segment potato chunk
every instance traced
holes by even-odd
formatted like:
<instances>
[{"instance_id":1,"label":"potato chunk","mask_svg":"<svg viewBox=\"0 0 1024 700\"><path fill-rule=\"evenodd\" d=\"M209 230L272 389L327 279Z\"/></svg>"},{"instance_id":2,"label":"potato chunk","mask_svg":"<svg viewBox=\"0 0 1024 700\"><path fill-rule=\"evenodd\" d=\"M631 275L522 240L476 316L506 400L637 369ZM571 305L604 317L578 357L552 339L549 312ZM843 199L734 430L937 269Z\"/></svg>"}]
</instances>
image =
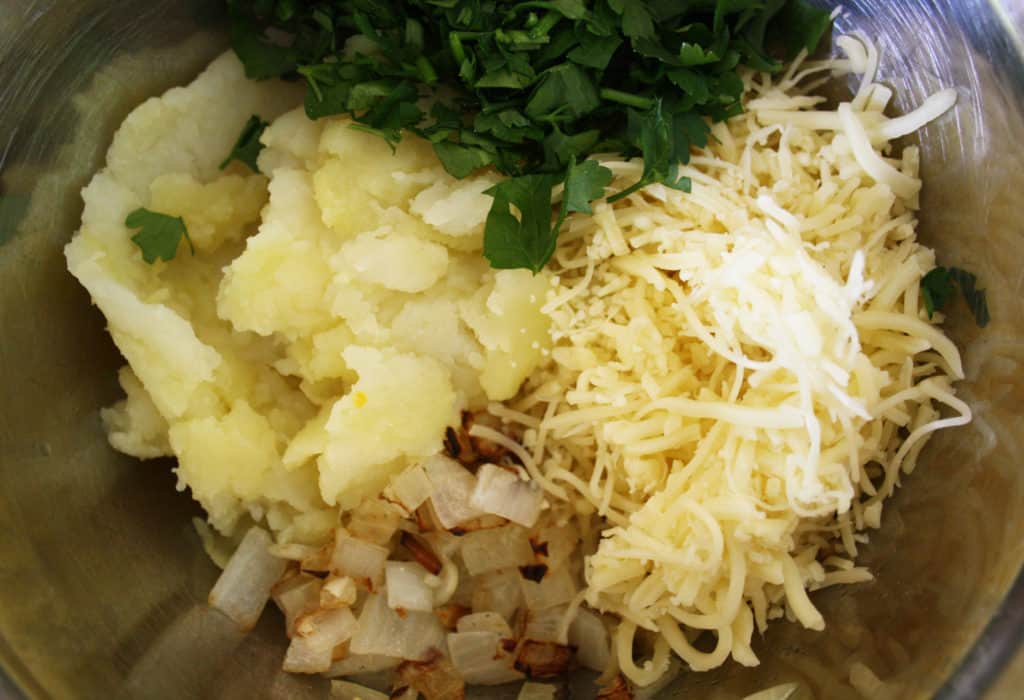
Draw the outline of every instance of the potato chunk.
<instances>
[{"instance_id":1,"label":"potato chunk","mask_svg":"<svg viewBox=\"0 0 1024 700\"><path fill-rule=\"evenodd\" d=\"M325 500L348 508L379 492L393 474L404 468L407 460L429 456L440 449L445 427L455 421L455 395L447 370L433 359L391 350L357 346L350 346L344 353L345 362L360 376L351 391L336 402L326 425L329 445L319 461L321 491Z\"/></svg>"}]
</instances>

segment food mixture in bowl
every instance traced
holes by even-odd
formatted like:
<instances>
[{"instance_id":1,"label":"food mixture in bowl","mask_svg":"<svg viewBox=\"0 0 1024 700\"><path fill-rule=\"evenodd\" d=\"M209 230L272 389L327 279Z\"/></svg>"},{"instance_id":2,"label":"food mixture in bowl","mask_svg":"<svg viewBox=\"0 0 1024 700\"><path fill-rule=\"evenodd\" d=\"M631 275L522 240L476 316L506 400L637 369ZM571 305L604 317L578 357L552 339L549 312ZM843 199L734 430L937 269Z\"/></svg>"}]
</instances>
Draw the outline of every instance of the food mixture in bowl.
<instances>
[{"instance_id":1,"label":"food mixture in bowl","mask_svg":"<svg viewBox=\"0 0 1024 700\"><path fill-rule=\"evenodd\" d=\"M505 83L476 82L461 116L445 105L451 86L407 55L410 45L433 67L421 20L442 15L453 56L481 36L451 28L484 20L450 15L460 3L392 3L407 12L402 56L389 59L382 19L348 7L315 20L346 41L280 65L282 51L309 39L295 3L277 3L273 43L235 6L234 51L215 60L193 83L141 104L117 131L104 168L85 189L82 228L65 250L70 270L91 293L127 363L118 376L127 397L102 414L113 447L140 458L176 457L178 481L207 511L197 528L222 571L209 602L249 629L270 599L282 610L290 640L283 669L331 677L335 697L379 697L365 682L411 697L459 698L467 685L524 682L520 698L554 697L555 681L577 666L594 670L605 698L652 694L683 667L697 673L727 663L758 664L753 636L781 617L820 631L826 624L807 593L872 579L856 556L883 521L883 505L935 430L968 423L971 411L953 392L963 373L959 352L937 324L955 286L983 324L988 310L971 274L942 267L915 238L919 189L917 149L892 144L954 107L956 92L944 89L905 117L884 116L892 91L875 81L878 53L864 36L838 37L836 59L807 58L829 19L800 2L775 3L769 19L814 35L784 66L735 48L735 57L686 37L659 54L637 9L604 1L509 4L506 24L528 11L556 38L501 51ZM660 61L677 94L661 100L601 87L591 112L620 110L622 139L572 139L586 80L613 70L617 63ZM747 40L759 17L734 8L708 14L707 35ZM423 76L404 104L404 86L345 74L387 65ZM834 105L819 95L823 85L853 75L854 97ZM528 51L543 69L521 85L509 78ZM700 97L732 80L735 103ZM565 103L539 110L555 84ZM668 9L637 3L652 21ZM551 65L553 40L570 61ZM594 28L610 17L620 23L603 35ZM530 159L529 142L551 157Z\"/></svg>"}]
</instances>

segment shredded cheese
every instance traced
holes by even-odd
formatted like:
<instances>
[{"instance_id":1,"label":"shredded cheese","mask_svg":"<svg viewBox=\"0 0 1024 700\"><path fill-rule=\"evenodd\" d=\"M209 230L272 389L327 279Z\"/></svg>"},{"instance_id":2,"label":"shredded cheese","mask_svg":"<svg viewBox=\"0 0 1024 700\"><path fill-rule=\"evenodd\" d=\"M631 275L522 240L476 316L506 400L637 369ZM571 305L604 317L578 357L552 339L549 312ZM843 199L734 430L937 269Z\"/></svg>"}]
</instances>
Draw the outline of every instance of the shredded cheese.
<instances>
[{"instance_id":1,"label":"shredded cheese","mask_svg":"<svg viewBox=\"0 0 1024 700\"><path fill-rule=\"evenodd\" d=\"M586 565L586 602L623 619L615 635L616 665L637 685L653 684L666 669L669 647L695 670L711 669L731 658L749 666L758 663L750 645L753 631L784 614L817 631L826 625L807 591L870 580L871 573L853 563L865 528L880 527L883 504L933 431L970 421L970 409L953 395L952 381L964 377L959 352L918 306L919 279L934 266L934 253L914 240L919 181L915 149L907 147L899 160L890 157L888 140L917 128L952 107L956 93L944 90L905 118L887 119L882 113L892 93L874 82L879 56L871 42L851 35L837 41L847 59L796 63L778 80L749 73L745 114L713 128L714 141L680 171L693 181L689 195L654 185L612 206L598 203L593 217L572 218L560 243L545 312L551 319L552 351L522 396L494 413L522 429L524 446L507 444L551 495L577 501L580 513L595 510L609 525ZM833 112L815 110L822 100L808 93L828 74L863 73L853 99ZM655 635L654 658L640 664L633 659L633 638L639 628ZM622 184L639 174L640 163L605 159ZM712 652L699 652L690 642L704 629L717 637ZM477 433L502 444L500 433L476 427ZM940 417L942 404L956 415Z\"/></svg>"}]
</instances>

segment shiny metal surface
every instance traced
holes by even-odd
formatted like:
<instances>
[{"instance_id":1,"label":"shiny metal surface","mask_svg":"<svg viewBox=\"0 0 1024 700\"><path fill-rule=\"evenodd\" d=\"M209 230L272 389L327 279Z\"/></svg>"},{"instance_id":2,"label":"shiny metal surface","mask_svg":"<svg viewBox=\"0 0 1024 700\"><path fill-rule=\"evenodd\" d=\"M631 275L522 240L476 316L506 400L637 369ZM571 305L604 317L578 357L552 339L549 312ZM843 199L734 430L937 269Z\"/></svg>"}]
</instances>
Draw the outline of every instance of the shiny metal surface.
<instances>
[{"instance_id":1,"label":"shiny metal surface","mask_svg":"<svg viewBox=\"0 0 1024 700\"><path fill-rule=\"evenodd\" d=\"M20 693L33 698L324 697L324 685L277 672L283 648L280 620L270 612L244 640L202 603L215 576L188 521L197 511L186 495L176 493L168 462L139 464L110 450L102 434L97 411L117 397L117 355L84 291L66 274L61 253L81 213L78 191L100 163L113 130L136 103L190 77L223 46L212 1L0 0L0 378L6 397L0 410L0 665L0 699ZM860 697L849 685L850 664L861 660L886 682L880 698L975 698L991 686L991 697L1020 697L1022 661L1003 672L1021 646L1024 623L1024 474L1019 461L1024 434L1024 159L1024 66L1021 61L1022 0L851 0L837 25L882 39L882 74L905 109L939 86L957 86L961 99L956 114L928 127L922 138L925 187L921 232L945 264L959 264L979 272L989 291L993 322L984 332L953 321L951 333L966 353L969 380L961 388L981 420L933 443L864 554L878 576L875 583L816 595L830 626L822 635L779 623L756 648L764 663L754 670L732 666L709 674L685 676L662 696L730 700L771 684L800 679L821 699Z\"/></svg>"}]
</instances>

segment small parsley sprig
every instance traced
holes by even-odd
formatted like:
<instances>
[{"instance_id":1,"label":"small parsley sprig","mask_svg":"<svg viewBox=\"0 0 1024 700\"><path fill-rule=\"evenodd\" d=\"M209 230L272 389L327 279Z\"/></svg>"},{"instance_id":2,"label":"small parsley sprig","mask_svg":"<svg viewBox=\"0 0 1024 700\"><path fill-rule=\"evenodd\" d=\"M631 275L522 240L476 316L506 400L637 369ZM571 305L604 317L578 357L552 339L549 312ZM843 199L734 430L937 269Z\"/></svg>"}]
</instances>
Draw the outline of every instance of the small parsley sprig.
<instances>
[{"instance_id":1,"label":"small parsley sprig","mask_svg":"<svg viewBox=\"0 0 1024 700\"><path fill-rule=\"evenodd\" d=\"M234 145L228 155L219 165L219 169L224 170L231 162L236 160L244 164L255 173L259 173L257 162L258 157L263 147L260 138L264 130L268 127L270 123L263 121L258 115L252 115L244 125Z\"/></svg>"},{"instance_id":2,"label":"small parsley sprig","mask_svg":"<svg viewBox=\"0 0 1024 700\"><path fill-rule=\"evenodd\" d=\"M169 261L175 258L181 239L185 238L193 255L195 250L185 224L182 218L152 211L146 208L139 208L130 213L125 219L125 226L131 229L140 229L131 239L141 250L144 261L152 265L158 259Z\"/></svg>"},{"instance_id":3,"label":"small parsley sprig","mask_svg":"<svg viewBox=\"0 0 1024 700\"><path fill-rule=\"evenodd\" d=\"M553 253L559 229L568 213L589 211L591 201L603 197L612 172L585 159L596 152L644 157L644 170L640 180L610 199L621 198L652 182L688 192L691 183L678 172L693 147L705 146L711 122L740 113L744 85L737 71L742 65L773 73L781 68L779 56L804 48L813 51L830 25L829 14L803 0L422 0L226 0L232 17L231 42L249 77L303 79L308 85L305 106L309 118L350 115L355 127L378 135L394 145L407 133L428 139L446 170L459 179L489 166L510 178L488 191L495 200L486 224L484 253L494 267L523 267L539 272ZM555 188L566 186L562 207L554 207Z\"/></svg>"},{"instance_id":4,"label":"small parsley sprig","mask_svg":"<svg viewBox=\"0 0 1024 700\"><path fill-rule=\"evenodd\" d=\"M978 289L976 275L956 267L936 267L923 277L921 283L921 290L925 308L930 319L936 311L943 310L958 289L971 312L978 326L983 327L989 323L990 317L985 290Z\"/></svg>"}]
</instances>

